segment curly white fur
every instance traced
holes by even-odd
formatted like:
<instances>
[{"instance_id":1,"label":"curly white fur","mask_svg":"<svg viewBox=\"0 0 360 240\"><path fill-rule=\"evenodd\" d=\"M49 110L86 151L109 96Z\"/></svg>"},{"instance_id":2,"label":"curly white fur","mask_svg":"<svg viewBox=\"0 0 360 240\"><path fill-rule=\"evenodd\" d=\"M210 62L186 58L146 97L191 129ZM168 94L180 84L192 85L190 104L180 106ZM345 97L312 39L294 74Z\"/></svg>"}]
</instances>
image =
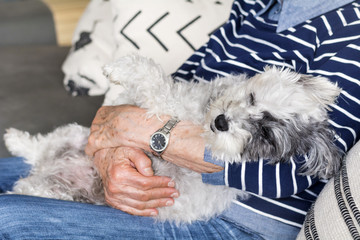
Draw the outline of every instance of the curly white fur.
<instances>
[{"instance_id":1,"label":"curly white fur","mask_svg":"<svg viewBox=\"0 0 360 240\"><path fill-rule=\"evenodd\" d=\"M244 75L234 75L224 78L218 78L211 82L175 82L164 74L161 68L149 59L133 55L121 58L116 62L104 67L104 73L112 83L122 86L117 99L106 99L105 104L109 105L126 104L134 104L147 109L149 114L166 114L204 125L204 138L214 157L227 162L255 161L259 158L271 159L271 163L285 161L294 155L307 154L307 160L304 164L304 173L324 177L332 176L339 166L339 153L332 140L334 136L327 123L327 111L340 92L339 88L324 78L300 75L289 70L269 67L262 73L250 78ZM8 149L15 155L25 157L33 167L29 177L19 180L12 193L17 193L100 204L104 204L104 196L100 179L90 159L86 157L83 150L87 140L88 129L75 124L71 124L60 128L45 136L39 135L35 136L13 129L8 130L4 137ZM181 195L173 206L160 208L157 219L189 223L195 220L206 220L224 211L236 197L245 199L248 195L242 191L224 186L215 186L202 183L200 174L164 161L149 154L153 161L153 165L156 175L168 176L174 179Z\"/></svg>"},{"instance_id":2,"label":"curly white fur","mask_svg":"<svg viewBox=\"0 0 360 240\"><path fill-rule=\"evenodd\" d=\"M4 137L7 148L13 155L26 157L26 162L32 166L29 176L17 181L13 189L12 193L37 196L67 200L78 201L99 204L104 204L104 195L102 185L97 171L94 166L92 161L85 155L84 150L89 133L89 129L75 124L70 124L66 126L57 128L55 131L45 135L30 136L29 133L20 131L15 129L8 129Z\"/></svg>"}]
</instances>

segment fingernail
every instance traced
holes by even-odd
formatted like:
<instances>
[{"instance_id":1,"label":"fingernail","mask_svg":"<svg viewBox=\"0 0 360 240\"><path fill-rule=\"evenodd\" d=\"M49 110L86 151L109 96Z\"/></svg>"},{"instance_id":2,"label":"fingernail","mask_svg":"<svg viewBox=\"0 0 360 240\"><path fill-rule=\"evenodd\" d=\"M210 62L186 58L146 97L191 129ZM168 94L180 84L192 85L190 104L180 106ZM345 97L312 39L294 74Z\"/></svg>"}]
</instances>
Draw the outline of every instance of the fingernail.
<instances>
[{"instance_id":1,"label":"fingernail","mask_svg":"<svg viewBox=\"0 0 360 240\"><path fill-rule=\"evenodd\" d=\"M178 198L179 196L179 194L175 192L176 193L171 194L171 197L174 198Z\"/></svg>"},{"instance_id":2,"label":"fingernail","mask_svg":"<svg viewBox=\"0 0 360 240\"><path fill-rule=\"evenodd\" d=\"M144 171L147 175L151 175L152 173L152 168L149 167L149 168L144 169Z\"/></svg>"},{"instance_id":3,"label":"fingernail","mask_svg":"<svg viewBox=\"0 0 360 240\"><path fill-rule=\"evenodd\" d=\"M150 215L152 216L156 216L157 214L157 212L151 212Z\"/></svg>"},{"instance_id":4,"label":"fingernail","mask_svg":"<svg viewBox=\"0 0 360 240\"><path fill-rule=\"evenodd\" d=\"M172 181L171 180L168 184L169 187L175 187L175 183Z\"/></svg>"},{"instance_id":5,"label":"fingernail","mask_svg":"<svg viewBox=\"0 0 360 240\"><path fill-rule=\"evenodd\" d=\"M167 201L166 204L166 206L170 206L173 205L173 201Z\"/></svg>"}]
</instances>

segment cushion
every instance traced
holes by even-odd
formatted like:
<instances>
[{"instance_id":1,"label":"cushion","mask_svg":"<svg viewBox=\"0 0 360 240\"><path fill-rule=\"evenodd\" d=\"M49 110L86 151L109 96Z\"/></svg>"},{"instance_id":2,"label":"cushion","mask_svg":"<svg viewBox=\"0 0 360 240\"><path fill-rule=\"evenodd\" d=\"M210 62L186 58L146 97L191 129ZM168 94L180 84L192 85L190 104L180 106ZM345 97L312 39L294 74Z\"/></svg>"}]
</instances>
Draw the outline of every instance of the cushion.
<instances>
[{"instance_id":1,"label":"cushion","mask_svg":"<svg viewBox=\"0 0 360 240\"><path fill-rule=\"evenodd\" d=\"M85 10L75 30L70 51L62 66L63 71L65 76L64 81L65 88L73 95L102 95L108 89L108 82L102 73L101 67L106 63L112 60L112 54L115 48L115 43L113 35L111 9L110 2L99 0L92 0Z\"/></svg>"},{"instance_id":2,"label":"cushion","mask_svg":"<svg viewBox=\"0 0 360 240\"><path fill-rule=\"evenodd\" d=\"M101 66L129 53L135 53L152 58L163 67L166 74L171 74L198 48L207 41L209 35L224 23L230 13L232 0L220 0L216 1L202 0L131 0L112 0L108 1L98 0L92 0L81 18L75 31L70 52L63 65L63 71L65 75L64 83L68 91L75 95L102 95L109 89L109 82L102 74Z\"/></svg>"},{"instance_id":3,"label":"cushion","mask_svg":"<svg viewBox=\"0 0 360 240\"><path fill-rule=\"evenodd\" d=\"M360 165L360 142L357 142L348 153L346 157L343 161L343 165L340 173L328 182L311 208L308 213L303 226L297 238L298 240L307 239L356 239L360 237L359 233L360 229L360 214L359 210L360 204L360 177L359 173Z\"/></svg>"}]
</instances>

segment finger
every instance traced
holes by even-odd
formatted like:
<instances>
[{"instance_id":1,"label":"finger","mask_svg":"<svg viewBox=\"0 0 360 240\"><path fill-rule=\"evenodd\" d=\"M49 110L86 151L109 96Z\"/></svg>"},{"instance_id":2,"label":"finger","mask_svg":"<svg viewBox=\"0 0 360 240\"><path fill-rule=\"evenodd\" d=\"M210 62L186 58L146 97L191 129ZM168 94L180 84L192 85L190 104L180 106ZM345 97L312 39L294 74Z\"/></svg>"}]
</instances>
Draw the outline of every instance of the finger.
<instances>
[{"instance_id":1,"label":"finger","mask_svg":"<svg viewBox=\"0 0 360 240\"><path fill-rule=\"evenodd\" d=\"M130 192L129 195L130 198L145 202L148 201L159 199L170 198L177 198L179 197L179 193L177 189L173 188L157 188L146 191L140 191Z\"/></svg>"},{"instance_id":2,"label":"finger","mask_svg":"<svg viewBox=\"0 0 360 240\"><path fill-rule=\"evenodd\" d=\"M130 160L135 166L135 167L138 171L140 173L145 176L153 176L154 173L152 167L152 162L150 158L142 151L144 150L133 148L119 148L118 151L123 151L120 153L124 154L124 157Z\"/></svg>"},{"instance_id":3,"label":"finger","mask_svg":"<svg viewBox=\"0 0 360 240\"><path fill-rule=\"evenodd\" d=\"M171 206L174 204L174 200L171 198L166 198L154 200L146 201L147 202L138 201L133 199L127 198L118 199L114 198L107 198L107 204L113 207L124 211L124 209L131 209L139 211L152 210L162 207ZM132 215L135 212L131 212Z\"/></svg>"},{"instance_id":4,"label":"finger","mask_svg":"<svg viewBox=\"0 0 360 240\"><path fill-rule=\"evenodd\" d=\"M174 200L171 198L167 198L152 200L144 202L135 200L133 199L127 198L122 200L122 204L133 208L138 210L153 209L161 207L170 206L171 206L174 204Z\"/></svg>"},{"instance_id":5,"label":"finger","mask_svg":"<svg viewBox=\"0 0 360 240\"><path fill-rule=\"evenodd\" d=\"M114 206L110 205L111 206L122 211L132 215L141 216L146 216L148 217L153 216L157 216L158 214L158 210L154 208L155 209L147 209L141 210L137 209L124 205L118 205Z\"/></svg>"},{"instance_id":6,"label":"finger","mask_svg":"<svg viewBox=\"0 0 360 240\"><path fill-rule=\"evenodd\" d=\"M166 188L168 187L173 188L175 187L175 183L171 178L163 176L157 176L147 177L141 176L141 177L134 179L133 182L137 188L145 191L150 189L159 188Z\"/></svg>"},{"instance_id":7,"label":"finger","mask_svg":"<svg viewBox=\"0 0 360 240\"><path fill-rule=\"evenodd\" d=\"M87 156L93 157L97 151L99 149L96 147L96 143L98 135L97 133L91 133L88 138L88 140L87 144L85 148L85 152Z\"/></svg>"},{"instance_id":8,"label":"finger","mask_svg":"<svg viewBox=\"0 0 360 240\"><path fill-rule=\"evenodd\" d=\"M110 149L102 149L98 151L94 154L94 159L105 159L106 156Z\"/></svg>"},{"instance_id":9,"label":"finger","mask_svg":"<svg viewBox=\"0 0 360 240\"><path fill-rule=\"evenodd\" d=\"M127 186L144 191L156 188L174 188L175 184L171 178L162 176L154 176L148 177L141 174L134 168L129 164L123 164L123 162L116 163L108 172L108 179L111 181L108 181L108 188L112 188L112 192L121 192L122 186Z\"/></svg>"},{"instance_id":10,"label":"finger","mask_svg":"<svg viewBox=\"0 0 360 240\"><path fill-rule=\"evenodd\" d=\"M120 198L121 196L125 196L129 198L144 202L157 199L166 198L175 198L179 197L179 193L177 189L173 188L156 188L149 190L145 191L137 189L133 187L127 186L123 186L117 191L112 191L111 193L113 198ZM114 190L113 189L109 189L109 193L110 195L110 190Z\"/></svg>"},{"instance_id":11,"label":"finger","mask_svg":"<svg viewBox=\"0 0 360 240\"><path fill-rule=\"evenodd\" d=\"M88 142L85 148L85 153L89 156L93 157L97 149L95 146L96 146L96 140L99 134L98 133L99 129L100 131L100 126L103 124L104 120L100 115L102 115L102 112L104 112L105 107L100 107L97 112L94 118L90 127L90 133L88 138Z\"/></svg>"},{"instance_id":12,"label":"finger","mask_svg":"<svg viewBox=\"0 0 360 240\"><path fill-rule=\"evenodd\" d=\"M105 158L107 154L107 152L111 149L102 149L98 151L97 151L94 156L92 160L101 177L104 183L107 180L103 178L107 176L107 174L108 160L107 162Z\"/></svg>"}]
</instances>

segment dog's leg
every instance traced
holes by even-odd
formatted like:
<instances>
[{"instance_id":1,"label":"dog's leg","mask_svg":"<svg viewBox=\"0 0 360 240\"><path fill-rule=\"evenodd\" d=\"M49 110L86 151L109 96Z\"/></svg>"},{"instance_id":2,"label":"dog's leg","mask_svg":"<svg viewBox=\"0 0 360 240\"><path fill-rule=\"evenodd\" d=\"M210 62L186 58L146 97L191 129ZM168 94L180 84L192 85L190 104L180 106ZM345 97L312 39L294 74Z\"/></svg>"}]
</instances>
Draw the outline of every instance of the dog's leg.
<instances>
[{"instance_id":1,"label":"dog's leg","mask_svg":"<svg viewBox=\"0 0 360 240\"><path fill-rule=\"evenodd\" d=\"M152 59L133 54L135 55L128 55L120 58L116 61L103 67L104 75L112 82L116 84L124 86L128 90L134 91L144 83L147 89L152 89L152 92L156 89L158 90L167 82L166 75L163 71L160 65L156 64Z\"/></svg>"},{"instance_id":2,"label":"dog's leg","mask_svg":"<svg viewBox=\"0 0 360 240\"><path fill-rule=\"evenodd\" d=\"M124 88L118 99L114 103L119 104L125 102L146 108L150 108L163 100L158 98L164 98L163 101L168 96L173 84L173 80L165 75L161 67L155 63L150 59L136 55L129 55L119 59L114 63L104 66L103 71L111 83L118 85Z\"/></svg>"},{"instance_id":3,"label":"dog's leg","mask_svg":"<svg viewBox=\"0 0 360 240\"><path fill-rule=\"evenodd\" d=\"M39 141L40 143L42 137L40 134L36 136L31 136L28 132L24 131L21 131L14 128L11 128L6 130L4 137L5 144L10 153L15 156L23 157L27 159L27 163L34 165L37 158L37 148L40 146Z\"/></svg>"},{"instance_id":4,"label":"dog's leg","mask_svg":"<svg viewBox=\"0 0 360 240\"><path fill-rule=\"evenodd\" d=\"M175 116L183 120L191 120L197 123L200 123L209 100L209 96L212 88L208 83L200 81L199 83L182 81L175 82L170 76L166 76L161 67L150 59L136 55L128 55L111 64L104 66L104 73L111 82L124 88L116 100L107 101L107 104L115 105L122 104L134 104L148 110L149 115L164 114Z\"/></svg>"}]
</instances>

